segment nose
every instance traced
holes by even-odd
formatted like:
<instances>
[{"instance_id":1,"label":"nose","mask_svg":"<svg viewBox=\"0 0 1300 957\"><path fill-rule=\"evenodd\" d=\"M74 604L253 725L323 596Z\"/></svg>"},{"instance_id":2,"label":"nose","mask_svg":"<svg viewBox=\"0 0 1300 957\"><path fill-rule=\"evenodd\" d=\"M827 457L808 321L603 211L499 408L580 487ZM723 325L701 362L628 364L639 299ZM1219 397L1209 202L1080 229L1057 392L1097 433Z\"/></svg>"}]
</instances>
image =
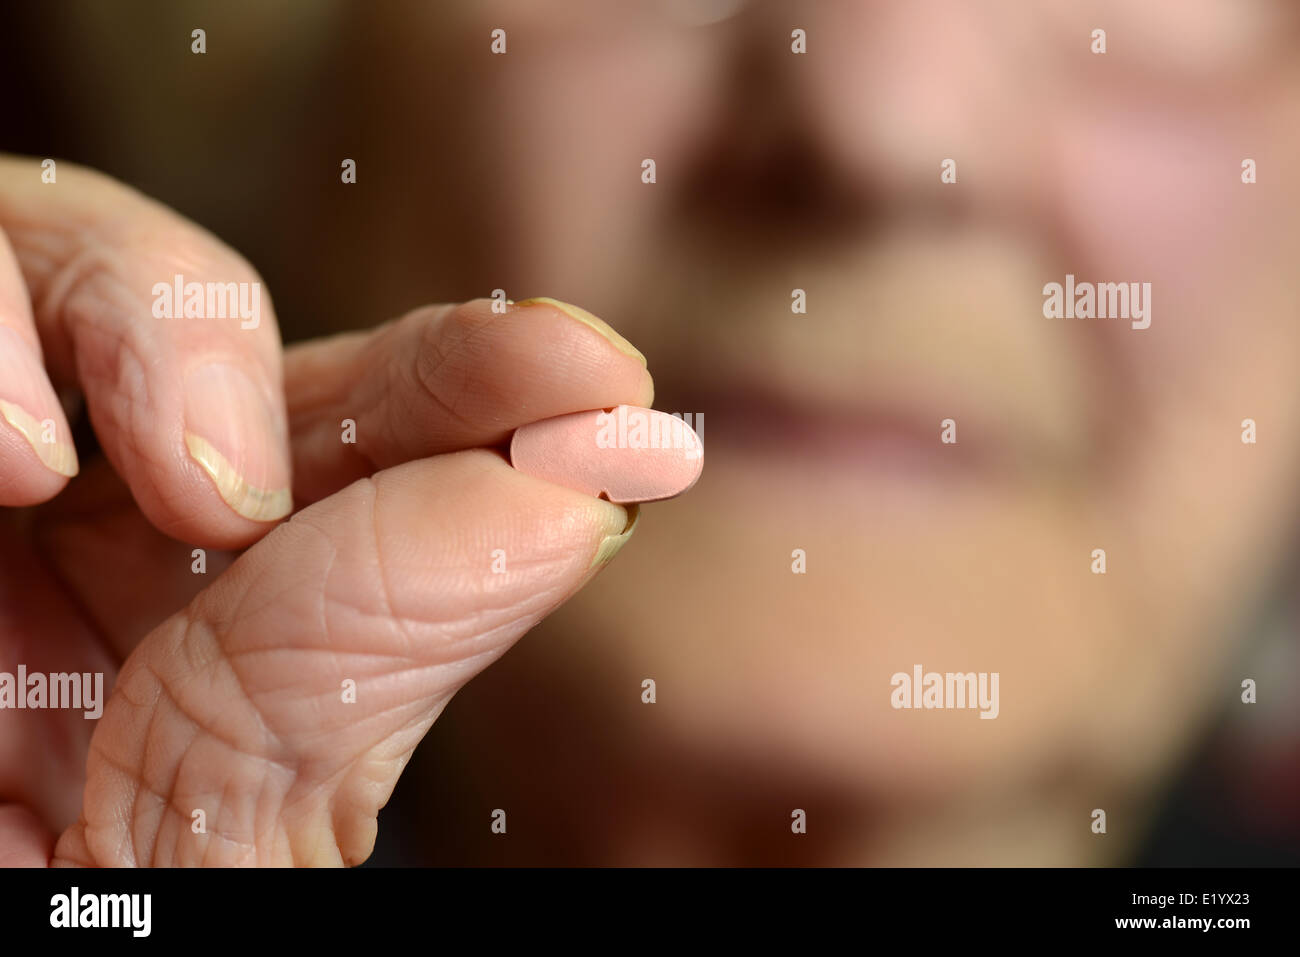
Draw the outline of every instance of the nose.
<instances>
[{"instance_id":1,"label":"nose","mask_svg":"<svg viewBox=\"0 0 1300 957\"><path fill-rule=\"evenodd\" d=\"M944 216L961 215L975 206L1004 209L1013 190L1026 200L1026 155L1037 149L1030 129L1042 89L1034 89L1038 67L1024 40L1029 27L995 0L974 7L954 0L911 0L907 3L824 0L795 7L784 3L750 4L723 27L732 31L727 92L719 100L696 200L752 221L777 217L785 226L838 224L858 228L865 219L892 211L912 217L925 210ZM952 189L940 179L946 161L951 161L960 188ZM796 30L806 38L806 52L797 52Z\"/></svg>"}]
</instances>

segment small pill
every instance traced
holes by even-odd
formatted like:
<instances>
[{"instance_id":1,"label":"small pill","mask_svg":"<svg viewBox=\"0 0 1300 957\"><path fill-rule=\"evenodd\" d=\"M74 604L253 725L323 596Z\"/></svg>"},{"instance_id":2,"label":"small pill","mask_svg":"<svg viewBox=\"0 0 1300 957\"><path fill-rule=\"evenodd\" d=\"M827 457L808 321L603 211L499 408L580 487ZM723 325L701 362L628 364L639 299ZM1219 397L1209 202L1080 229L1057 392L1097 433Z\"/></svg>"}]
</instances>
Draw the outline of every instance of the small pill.
<instances>
[{"instance_id":1,"label":"small pill","mask_svg":"<svg viewBox=\"0 0 1300 957\"><path fill-rule=\"evenodd\" d=\"M659 411L631 406L618 406L611 410L592 410L559 416L522 426L515 431L509 451L513 467L530 475L619 504L655 501L674 497L692 488L702 472L702 443L697 433L681 418Z\"/></svg>"}]
</instances>

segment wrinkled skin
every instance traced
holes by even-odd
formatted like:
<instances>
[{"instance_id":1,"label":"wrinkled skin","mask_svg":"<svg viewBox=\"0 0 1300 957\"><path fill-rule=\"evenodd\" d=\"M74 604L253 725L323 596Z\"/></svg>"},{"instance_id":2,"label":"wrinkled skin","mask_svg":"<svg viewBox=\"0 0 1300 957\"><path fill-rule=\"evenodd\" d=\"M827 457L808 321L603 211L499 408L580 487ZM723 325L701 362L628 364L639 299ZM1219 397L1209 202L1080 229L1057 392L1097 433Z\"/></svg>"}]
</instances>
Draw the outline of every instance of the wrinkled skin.
<instances>
[{"instance_id":1,"label":"wrinkled skin","mask_svg":"<svg viewBox=\"0 0 1300 957\"><path fill-rule=\"evenodd\" d=\"M367 333L304 344L282 357L273 316L246 330L237 319L153 319L147 289L179 272L200 281L257 281L250 267L202 231L103 176L62 164L56 189L42 187L36 162L6 158L0 171L0 326L14 332L4 394L69 434L54 388L79 387L105 457L91 459L71 487L8 425L0 449L4 522L0 546L0 660L9 672L103 672L112 693L97 724L75 710L5 711L0 734L0 863L10 865L355 864L371 853L378 813L418 741L457 689L590 579L622 540L635 512L519 474L493 448L527 420L620 403L651 404L654 387L644 364L549 304L493 313L490 301L421 309ZM237 515L185 449L186 415L192 403L223 410L234 435L250 436L238 465L254 484L269 484L293 467L296 512L281 525ZM265 416L218 389L197 396L184 374L211 357L240 365L270 398ZM192 547L208 549L206 575L194 574ZM344 419L355 421L356 444L342 442ZM494 572L492 553L500 549L507 564Z\"/></svg>"}]
</instances>

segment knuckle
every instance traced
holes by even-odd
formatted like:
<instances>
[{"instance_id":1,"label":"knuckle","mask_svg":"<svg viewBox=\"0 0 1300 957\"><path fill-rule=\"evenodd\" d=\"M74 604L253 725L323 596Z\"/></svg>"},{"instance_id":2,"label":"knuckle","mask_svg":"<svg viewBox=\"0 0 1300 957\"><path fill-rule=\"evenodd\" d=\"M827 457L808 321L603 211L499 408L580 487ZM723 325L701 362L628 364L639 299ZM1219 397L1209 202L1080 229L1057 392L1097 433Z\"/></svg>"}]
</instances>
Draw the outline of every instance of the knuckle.
<instances>
[{"instance_id":1,"label":"knuckle","mask_svg":"<svg viewBox=\"0 0 1300 957\"><path fill-rule=\"evenodd\" d=\"M470 303L424 319L421 326L413 361L415 383L420 393L430 401L438 412L454 424L473 428L474 423L463 412L463 403L471 391L474 361L460 361L473 356L491 321L490 313L470 308Z\"/></svg>"}]
</instances>

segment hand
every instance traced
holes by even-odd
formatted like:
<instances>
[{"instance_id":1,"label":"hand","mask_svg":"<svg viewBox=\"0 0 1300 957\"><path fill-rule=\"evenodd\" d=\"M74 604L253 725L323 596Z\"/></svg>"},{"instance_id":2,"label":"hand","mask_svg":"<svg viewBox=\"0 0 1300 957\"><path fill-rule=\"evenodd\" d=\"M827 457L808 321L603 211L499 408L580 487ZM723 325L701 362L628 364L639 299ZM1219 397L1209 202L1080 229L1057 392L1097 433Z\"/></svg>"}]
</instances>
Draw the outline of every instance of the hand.
<instances>
[{"instance_id":1,"label":"hand","mask_svg":"<svg viewBox=\"0 0 1300 957\"><path fill-rule=\"evenodd\" d=\"M160 318L163 283L259 283L250 265L195 225L104 176L60 162L55 185L43 183L36 161L0 157L0 631L0 674L104 673L103 717L87 721L84 708L0 710L0 865L332 865L360 863L372 851L378 816L413 750L456 690L591 579L630 534L636 507L626 509L518 473L494 450L518 425L554 415L623 403L650 406L654 387L642 361L617 339L545 302L494 313L489 301L424 308L375 329L282 349L268 295L261 291L259 318ZM59 395L79 391L103 456L79 461ZM355 421L355 443L344 442L347 419Z\"/></svg>"}]
</instances>

